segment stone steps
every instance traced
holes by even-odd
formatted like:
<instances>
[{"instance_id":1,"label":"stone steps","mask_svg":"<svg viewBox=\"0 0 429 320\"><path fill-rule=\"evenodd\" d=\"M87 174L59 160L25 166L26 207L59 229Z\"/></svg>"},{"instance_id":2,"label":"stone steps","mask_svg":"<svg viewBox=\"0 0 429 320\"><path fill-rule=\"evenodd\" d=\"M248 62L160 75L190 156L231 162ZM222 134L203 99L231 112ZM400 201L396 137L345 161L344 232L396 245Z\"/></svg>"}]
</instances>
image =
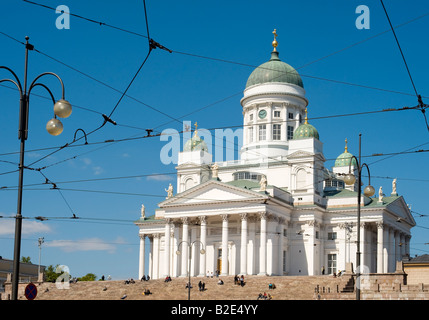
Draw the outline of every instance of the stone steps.
<instances>
[{"instance_id":1,"label":"stone steps","mask_svg":"<svg viewBox=\"0 0 429 320\"><path fill-rule=\"evenodd\" d=\"M342 291L349 278L333 278L329 276L284 276L280 277L256 276L245 276L245 286L235 285L233 276L219 277L224 281L224 285L218 285L218 278L195 277L191 279L192 286L191 295L191 300L256 300L259 294L264 292L271 295L274 300L310 300L318 297L315 290L318 286L320 292L333 292ZM54 283L43 283L39 285L37 299L42 300L118 300L125 296L127 300L188 300L188 290L185 286L189 278L173 278L171 282L165 282L161 280L137 281L131 284L126 284L122 281L103 281L79 282L70 284L69 289L58 289ZM198 285L199 280L205 283L205 291L199 291ZM148 289L153 293L150 295L143 295L144 289ZM275 283L275 289L269 289L269 283Z\"/></svg>"}]
</instances>

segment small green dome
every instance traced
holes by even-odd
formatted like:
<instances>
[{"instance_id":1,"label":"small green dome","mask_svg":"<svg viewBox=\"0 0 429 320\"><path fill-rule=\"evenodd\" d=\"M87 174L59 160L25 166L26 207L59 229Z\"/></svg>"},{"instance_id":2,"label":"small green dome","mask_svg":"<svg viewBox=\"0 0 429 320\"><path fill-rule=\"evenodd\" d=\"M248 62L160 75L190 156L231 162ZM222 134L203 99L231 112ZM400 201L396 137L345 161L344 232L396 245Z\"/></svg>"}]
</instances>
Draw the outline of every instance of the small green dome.
<instances>
[{"instance_id":1,"label":"small green dome","mask_svg":"<svg viewBox=\"0 0 429 320\"><path fill-rule=\"evenodd\" d=\"M184 151L201 151L208 152L208 148L207 145L204 140L199 137L197 132L196 130L192 138L187 141L184 147Z\"/></svg>"},{"instance_id":2,"label":"small green dome","mask_svg":"<svg viewBox=\"0 0 429 320\"><path fill-rule=\"evenodd\" d=\"M264 63L258 67L252 72L247 81L246 88L254 85L272 82L274 83L276 82L293 84L299 86L303 88L303 83L301 78L298 73L293 67L279 59L279 54L276 50L271 53L271 58L268 62Z\"/></svg>"},{"instance_id":3,"label":"small green dome","mask_svg":"<svg viewBox=\"0 0 429 320\"><path fill-rule=\"evenodd\" d=\"M351 165L357 167L357 163L355 158L354 158L351 160L350 160L353 156L352 154L348 152L347 142L347 138L346 140L346 143L345 150L343 153L338 156L335 162L335 167L349 166L350 162L351 161Z\"/></svg>"},{"instance_id":4,"label":"small green dome","mask_svg":"<svg viewBox=\"0 0 429 320\"><path fill-rule=\"evenodd\" d=\"M319 134L316 128L310 124L308 122L307 111L307 107L305 110L305 120L304 124L301 124L295 131L293 135L293 139L296 140L298 139L315 138L319 140Z\"/></svg>"},{"instance_id":5,"label":"small green dome","mask_svg":"<svg viewBox=\"0 0 429 320\"><path fill-rule=\"evenodd\" d=\"M294 131L293 138L295 140L300 139L311 138L315 138L319 140L319 134L316 128L310 124L306 123L301 125Z\"/></svg>"}]
</instances>

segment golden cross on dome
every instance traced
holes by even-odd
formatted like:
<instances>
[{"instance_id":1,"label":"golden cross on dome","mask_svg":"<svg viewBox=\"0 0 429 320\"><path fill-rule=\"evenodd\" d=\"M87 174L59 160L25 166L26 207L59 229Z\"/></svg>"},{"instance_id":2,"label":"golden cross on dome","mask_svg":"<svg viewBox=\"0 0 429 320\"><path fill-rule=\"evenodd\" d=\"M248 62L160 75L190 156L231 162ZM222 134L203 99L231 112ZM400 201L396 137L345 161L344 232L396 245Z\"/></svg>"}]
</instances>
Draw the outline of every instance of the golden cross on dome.
<instances>
[{"instance_id":1,"label":"golden cross on dome","mask_svg":"<svg viewBox=\"0 0 429 320\"><path fill-rule=\"evenodd\" d=\"M348 151L347 141L348 142L347 138L346 137L345 142L345 153L349 152Z\"/></svg>"},{"instance_id":2,"label":"golden cross on dome","mask_svg":"<svg viewBox=\"0 0 429 320\"><path fill-rule=\"evenodd\" d=\"M278 43L276 39L277 35L278 36L276 32L276 30L275 28L273 32L272 32L274 36L274 41L273 39L272 45L274 48L273 52L274 51L276 51L276 46L277 48Z\"/></svg>"},{"instance_id":3,"label":"golden cross on dome","mask_svg":"<svg viewBox=\"0 0 429 320\"><path fill-rule=\"evenodd\" d=\"M194 135L196 136L197 135L197 131L198 125L196 121L194 125L195 126L195 130Z\"/></svg>"},{"instance_id":4,"label":"golden cross on dome","mask_svg":"<svg viewBox=\"0 0 429 320\"><path fill-rule=\"evenodd\" d=\"M305 108L305 124L308 124L307 110L307 108Z\"/></svg>"}]
</instances>

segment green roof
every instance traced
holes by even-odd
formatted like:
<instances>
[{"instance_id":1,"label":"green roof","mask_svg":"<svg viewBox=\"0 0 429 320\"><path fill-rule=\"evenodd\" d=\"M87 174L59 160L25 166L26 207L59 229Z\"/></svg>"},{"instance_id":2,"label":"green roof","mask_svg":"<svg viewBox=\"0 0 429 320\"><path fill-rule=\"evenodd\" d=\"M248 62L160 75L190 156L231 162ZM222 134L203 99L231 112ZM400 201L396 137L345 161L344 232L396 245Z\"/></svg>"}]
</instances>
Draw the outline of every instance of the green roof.
<instances>
[{"instance_id":1,"label":"green roof","mask_svg":"<svg viewBox=\"0 0 429 320\"><path fill-rule=\"evenodd\" d=\"M256 188L260 189L260 185L258 182L249 180L233 180L235 181L224 182L227 184L238 187L243 188L249 189Z\"/></svg>"},{"instance_id":2,"label":"green roof","mask_svg":"<svg viewBox=\"0 0 429 320\"><path fill-rule=\"evenodd\" d=\"M350 161L352 162L351 165L357 167L357 163L355 158L354 158L351 160L350 160L353 156L352 154L347 151L343 152L345 153L340 154L337 158L335 162L335 167L348 166L349 166L350 162Z\"/></svg>"},{"instance_id":3,"label":"green roof","mask_svg":"<svg viewBox=\"0 0 429 320\"><path fill-rule=\"evenodd\" d=\"M152 216L146 217L144 219L141 217L137 220L134 221L134 223L141 223L153 221L158 221L161 219L157 219L156 220L155 215L150 215Z\"/></svg>"},{"instance_id":4,"label":"green roof","mask_svg":"<svg viewBox=\"0 0 429 320\"><path fill-rule=\"evenodd\" d=\"M272 82L274 83L277 82L293 84L299 86L303 88L303 83L301 78L298 73L293 67L286 63L280 60L277 51L273 51L271 54L271 58L268 62L264 63L258 67L252 72L247 81L246 88L254 85Z\"/></svg>"},{"instance_id":5,"label":"green roof","mask_svg":"<svg viewBox=\"0 0 429 320\"><path fill-rule=\"evenodd\" d=\"M371 198L372 201L365 206L367 207L369 206L374 207L381 206L385 206L393 202L402 196L386 196L382 198L383 202L384 203L379 203L378 200L380 198Z\"/></svg>"},{"instance_id":6,"label":"green roof","mask_svg":"<svg viewBox=\"0 0 429 320\"><path fill-rule=\"evenodd\" d=\"M327 197L337 197L335 198L344 197L357 197L357 192L346 189L341 189L339 190L330 190L324 191L324 195Z\"/></svg>"},{"instance_id":7,"label":"green roof","mask_svg":"<svg viewBox=\"0 0 429 320\"><path fill-rule=\"evenodd\" d=\"M301 125L294 131L293 138L295 140L300 139L311 138L315 138L319 140L319 134L316 128L310 124L306 123L305 123Z\"/></svg>"},{"instance_id":8,"label":"green roof","mask_svg":"<svg viewBox=\"0 0 429 320\"><path fill-rule=\"evenodd\" d=\"M357 193L356 191L352 191L347 189L342 189L340 190L334 190L324 191L324 196L331 198L338 198L357 197ZM402 196L386 196L382 198L383 202L383 203L378 202L379 197L378 199L377 197L369 198L371 200L369 203L365 204L365 207L377 207L386 206L393 202ZM363 194L362 195L365 197Z\"/></svg>"}]
</instances>

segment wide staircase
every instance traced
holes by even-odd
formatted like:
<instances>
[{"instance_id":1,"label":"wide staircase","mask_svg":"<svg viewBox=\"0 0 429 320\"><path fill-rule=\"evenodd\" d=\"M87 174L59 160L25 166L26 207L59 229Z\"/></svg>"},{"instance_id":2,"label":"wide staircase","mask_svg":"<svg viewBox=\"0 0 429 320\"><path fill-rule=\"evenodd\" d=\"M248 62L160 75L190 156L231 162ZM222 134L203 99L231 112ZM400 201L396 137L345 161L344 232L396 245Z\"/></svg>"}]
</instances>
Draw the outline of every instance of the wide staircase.
<instances>
[{"instance_id":1,"label":"wide staircase","mask_svg":"<svg viewBox=\"0 0 429 320\"><path fill-rule=\"evenodd\" d=\"M326 275L319 276L246 276L244 286L234 283L234 276L222 276L218 278L195 277L190 280L192 286L190 296L192 300L257 300L260 294L269 296L275 300L302 300L323 299L331 293L337 293L341 295L340 299L355 299L354 295L349 288L353 288L353 277L344 275L337 278ZM56 283L41 283L38 287L38 292L36 300L117 300L121 299L132 300L188 300L188 290L186 286L188 278L178 277L167 283L161 279L145 281L137 281L127 284L123 281L95 281L71 283L69 288L57 288ZM198 285L199 281L204 282L206 290L200 291ZM149 290L151 294L145 295L144 290ZM223 285L218 284L219 279L223 280ZM333 295L337 300L339 295ZM271 290L270 283L274 285Z\"/></svg>"}]
</instances>

